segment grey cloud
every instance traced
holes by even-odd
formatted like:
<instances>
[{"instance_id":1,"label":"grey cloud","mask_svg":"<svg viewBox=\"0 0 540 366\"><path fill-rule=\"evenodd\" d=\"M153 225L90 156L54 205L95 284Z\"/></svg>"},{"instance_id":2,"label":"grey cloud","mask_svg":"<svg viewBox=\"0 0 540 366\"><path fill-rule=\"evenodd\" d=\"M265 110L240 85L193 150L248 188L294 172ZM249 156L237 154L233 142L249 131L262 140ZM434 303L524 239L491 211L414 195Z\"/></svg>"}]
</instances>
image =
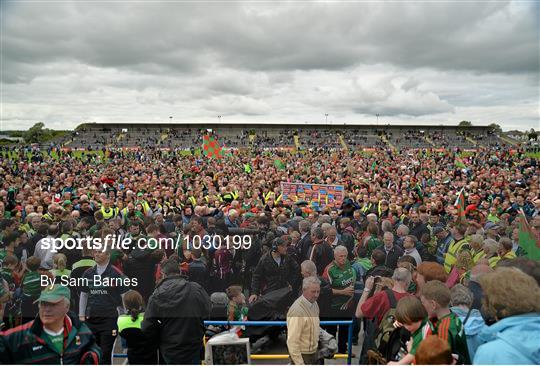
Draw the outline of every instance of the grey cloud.
<instances>
[{"instance_id":1,"label":"grey cloud","mask_svg":"<svg viewBox=\"0 0 540 366\"><path fill-rule=\"evenodd\" d=\"M172 115L176 121L215 121L217 115L245 122L289 122L320 121L326 111L337 122L372 122L376 112L397 123L456 123L463 119L489 123L496 119L504 125L537 125L538 95L538 4L525 2L395 3L290 3L266 4L250 2L217 3L87 2L60 2L46 3L2 2L2 74L3 126L28 127L39 119L54 127L73 127L81 121L116 122L164 122Z\"/></svg>"},{"instance_id":2,"label":"grey cloud","mask_svg":"<svg viewBox=\"0 0 540 366\"><path fill-rule=\"evenodd\" d=\"M38 63L73 60L101 67L122 67L145 73L188 73L202 70L213 65L253 70L306 70L315 69L340 70L361 63L388 63L408 67L430 67L442 69L463 69L490 72L520 73L537 71L539 63L537 3L436 3L418 4L404 3L272 4L278 10L273 11L263 4L235 3L220 4L166 3L86 3L20 3L7 9L3 39L5 66L8 72L15 62ZM4 82L27 81L15 71L5 73Z\"/></svg>"}]
</instances>

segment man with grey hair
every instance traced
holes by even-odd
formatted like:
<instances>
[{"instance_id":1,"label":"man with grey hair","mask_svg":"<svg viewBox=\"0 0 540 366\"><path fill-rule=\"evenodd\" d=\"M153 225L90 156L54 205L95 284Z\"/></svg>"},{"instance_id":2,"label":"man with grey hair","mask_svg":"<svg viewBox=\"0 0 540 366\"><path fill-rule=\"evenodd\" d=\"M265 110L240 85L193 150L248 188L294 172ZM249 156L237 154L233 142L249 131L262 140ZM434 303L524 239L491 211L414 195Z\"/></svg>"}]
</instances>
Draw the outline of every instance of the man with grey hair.
<instances>
[{"instance_id":1,"label":"man with grey hair","mask_svg":"<svg viewBox=\"0 0 540 366\"><path fill-rule=\"evenodd\" d=\"M319 225L322 226L322 224L326 223L330 224L332 223L332 219L329 214L324 214L319 217L318 222Z\"/></svg>"},{"instance_id":2,"label":"man with grey hair","mask_svg":"<svg viewBox=\"0 0 540 366\"><path fill-rule=\"evenodd\" d=\"M390 232L385 232L383 236L383 245L376 248L384 253L386 257L385 260L385 266L393 270L397 267L397 263L399 258L403 256L404 252L402 248L394 245L394 235Z\"/></svg>"},{"instance_id":3,"label":"man with grey hair","mask_svg":"<svg viewBox=\"0 0 540 366\"><path fill-rule=\"evenodd\" d=\"M368 224L371 223L375 223L376 225L377 221L377 215L373 213L371 213L366 216Z\"/></svg>"},{"instance_id":4,"label":"man with grey hair","mask_svg":"<svg viewBox=\"0 0 540 366\"><path fill-rule=\"evenodd\" d=\"M296 365L311 364L318 364L318 348L320 327L319 314L319 308L317 302L320 292L320 282L317 277L311 276L304 278L302 286L302 294L291 306L287 314L287 346L292 363Z\"/></svg>"},{"instance_id":5,"label":"man with grey hair","mask_svg":"<svg viewBox=\"0 0 540 366\"><path fill-rule=\"evenodd\" d=\"M383 233L390 232L392 232L393 228L391 221L386 219L382 221L381 225L381 229Z\"/></svg>"},{"instance_id":6,"label":"man with grey hair","mask_svg":"<svg viewBox=\"0 0 540 366\"><path fill-rule=\"evenodd\" d=\"M473 301L473 294L468 288L460 284L456 284L451 290L451 306L450 310L457 316L459 317L462 322L467 341L467 345L470 357L473 358L476 350L482 343L479 337L480 332L482 332L486 325L479 310L471 308Z\"/></svg>"},{"instance_id":7,"label":"man with grey hair","mask_svg":"<svg viewBox=\"0 0 540 366\"><path fill-rule=\"evenodd\" d=\"M37 317L31 322L15 328L3 334L0 344L0 364L31 364L35 363L54 364L96 364L101 360L107 363L111 360L102 359L102 352L96 343L96 339L87 325L69 312L70 304L70 291L67 287L59 285L45 287L37 301L39 305L39 312Z\"/></svg>"},{"instance_id":8,"label":"man with grey hair","mask_svg":"<svg viewBox=\"0 0 540 366\"><path fill-rule=\"evenodd\" d=\"M333 262L326 267L323 277L331 284L332 292L330 307L330 316L335 319L348 319L352 317L354 309L353 301L354 291L354 287L356 280L356 272L348 260L348 251L346 247L342 246L337 246L334 250ZM338 330L335 326L327 327L328 332L334 335L338 334L338 353L345 353L347 344L347 327L340 325Z\"/></svg>"},{"instance_id":9,"label":"man with grey hair","mask_svg":"<svg viewBox=\"0 0 540 366\"><path fill-rule=\"evenodd\" d=\"M314 276L317 277L317 270L316 266L314 262L309 260L306 260L301 263L301 273L303 278L312 277Z\"/></svg>"},{"instance_id":10,"label":"man with grey hair","mask_svg":"<svg viewBox=\"0 0 540 366\"><path fill-rule=\"evenodd\" d=\"M403 247L403 243L405 236L407 236L409 233L409 229L406 225L402 224L400 225L399 225L396 231L397 239L395 240L395 244L401 247Z\"/></svg>"},{"instance_id":11,"label":"man with grey hair","mask_svg":"<svg viewBox=\"0 0 540 366\"><path fill-rule=\"evenodd\" d=\"M319 306L320 314L321 319L329 315L330 305L330 300L332 296L332 289L330 285L326 279L321 276L317 276L317 269L315 263L309 260L306 260L301 263L301 274L303 278L312 277L318 277L320 284L320 295L317 301Z\"/></svg>"}]
</instances>

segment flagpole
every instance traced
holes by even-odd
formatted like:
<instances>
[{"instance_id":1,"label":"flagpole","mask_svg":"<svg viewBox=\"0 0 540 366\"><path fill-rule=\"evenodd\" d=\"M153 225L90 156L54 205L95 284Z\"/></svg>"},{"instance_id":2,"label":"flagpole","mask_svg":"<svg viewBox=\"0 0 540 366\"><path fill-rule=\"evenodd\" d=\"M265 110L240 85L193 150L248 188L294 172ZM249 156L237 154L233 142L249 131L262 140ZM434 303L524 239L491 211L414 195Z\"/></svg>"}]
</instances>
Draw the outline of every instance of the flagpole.
<instances>
[{"instance_id":1,"label":"flagpole","mask_svg":"<svg viewBox=\"0 0 540 366\"><path fill-rule=\"evenodd\" d=\"M462 187L462 188L459 192L457 196L456 200L454 204L454 206L457 206L459 201L460 196L461 196L463 191L465 187Z\"/></svg>"}]
</instances>

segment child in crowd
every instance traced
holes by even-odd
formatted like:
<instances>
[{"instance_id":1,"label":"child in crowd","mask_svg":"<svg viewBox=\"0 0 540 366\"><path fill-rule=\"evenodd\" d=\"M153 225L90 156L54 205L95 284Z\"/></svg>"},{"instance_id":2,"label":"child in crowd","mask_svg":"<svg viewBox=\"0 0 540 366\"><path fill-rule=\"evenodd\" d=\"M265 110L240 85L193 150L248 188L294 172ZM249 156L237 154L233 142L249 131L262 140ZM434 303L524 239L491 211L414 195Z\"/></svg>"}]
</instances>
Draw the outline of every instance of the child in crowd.
<instances>
[{"instance_id":1,"label":"child in crowd","mask_svg":"<svg viewBox=\"0 0 540 366\"><path fill-rule=\"evenodd\" d=\"M451 312L449 307L451 298L451 293L447 286L442 281L434 280L426 283L422 288L420 294L420 299L426 310L430 319L434 319L433 321L438 336L449 343L452 353L458 355L457 364L471 364L466 338L462 323L458 316Z\"/></svg>"},{"instance_id":2,"label":"child in crowd","mask_svg":"<svg viewBox=\"0 0 540 366\"><path fill-rule=\"evenodd\" d=\"M448 343L435 335L428 335L420 344L417 351L415 359L416 364L423 365L453 365L457 362L453 357Z\"/></svg>"},{"instance_id":3,"label":"child in crowd","mask_svg":"<svg viewBox=\"0 0 540 366\"><path fill-rule=\"evenodd\" d=\"M420 301L415 297L411 296L407 296L399 300L396 309L396 316L397 322L411 333L411 338L407 345L408 354L398 361L396 362L388 362L392 365L407 365L414 362L416 353L421 342L429 335L434 334L435 330L433 325L428 318L428 313Z\"/></svg>"},{"instance_id":4,"label":"child in crowd","mask_svg":"<svg viewBox=\"0 0 540 366\"><path fill-rule=\"evenodd\" d=\"M7 283L10 291L13 292L16 286L20 281L20 274L16 271L17 265L18 267L19 262L18 258L14 255L8 255L4 259L1 270L1 276Z\"/></svg>"},{"instance_id":5,"label":"child in crowd","mask_svg":"<svg viewBox=\"0 0 540 366\"><path fill-rule=\"evenodd\" d=\"M242 286L233 285L226 288L226 293L229 299L228 307L227 312L229 321L244 321L247 317L247 313L248 309L246 305L246 301L245 296L242 292Z\"/></svg>"},{"instance_id":6,"label":"child in crowd","mask_svg":"<svg viewBox=\"0 0 540 366\"><path fill-rule=\"evenodd\" d=\"M60 253L58 253L53 256L53 269L51 272L56 280L57 283L60 283L62 275L65 278L69 278L71 274L71 271L66 268L67 262L67 258L64 254Z\"/></svg>"}]
</instances>

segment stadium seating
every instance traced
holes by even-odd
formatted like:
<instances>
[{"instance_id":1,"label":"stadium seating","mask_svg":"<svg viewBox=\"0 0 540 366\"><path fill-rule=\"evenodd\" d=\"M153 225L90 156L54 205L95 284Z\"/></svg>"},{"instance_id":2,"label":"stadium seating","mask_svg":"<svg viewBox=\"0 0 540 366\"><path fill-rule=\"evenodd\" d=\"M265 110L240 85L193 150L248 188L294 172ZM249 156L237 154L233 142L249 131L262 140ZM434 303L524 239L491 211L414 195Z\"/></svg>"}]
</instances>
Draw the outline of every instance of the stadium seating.
<instances>
[{"instance_id":1,"label":"stadium seating","mask_svg":"<svg viewBox=\"0 0 540 366\"><path fill-rule=\"evenodd\" d=\"M348 148L352 149L377 148L395 148L399 149L410 148L424 149L429 148L449 148L472 149L479 147L497 148L506 144L487 127L476 127L462 128L450 126L358 126L274 125L219 125L173 124L169 125L147 124L87 124L80 127L69 136L62 138L56 142L64 146L72 148L100 149L104 147L119 147L124 148L145 147L179 149L198 148L202 143L202 135L211 131L218 139L221 145L231 148L245 148L254 147L258 149L275 148L292 148L297 145L303 149L317 148L334 149Z\"/></svg>"}]
</instances>

